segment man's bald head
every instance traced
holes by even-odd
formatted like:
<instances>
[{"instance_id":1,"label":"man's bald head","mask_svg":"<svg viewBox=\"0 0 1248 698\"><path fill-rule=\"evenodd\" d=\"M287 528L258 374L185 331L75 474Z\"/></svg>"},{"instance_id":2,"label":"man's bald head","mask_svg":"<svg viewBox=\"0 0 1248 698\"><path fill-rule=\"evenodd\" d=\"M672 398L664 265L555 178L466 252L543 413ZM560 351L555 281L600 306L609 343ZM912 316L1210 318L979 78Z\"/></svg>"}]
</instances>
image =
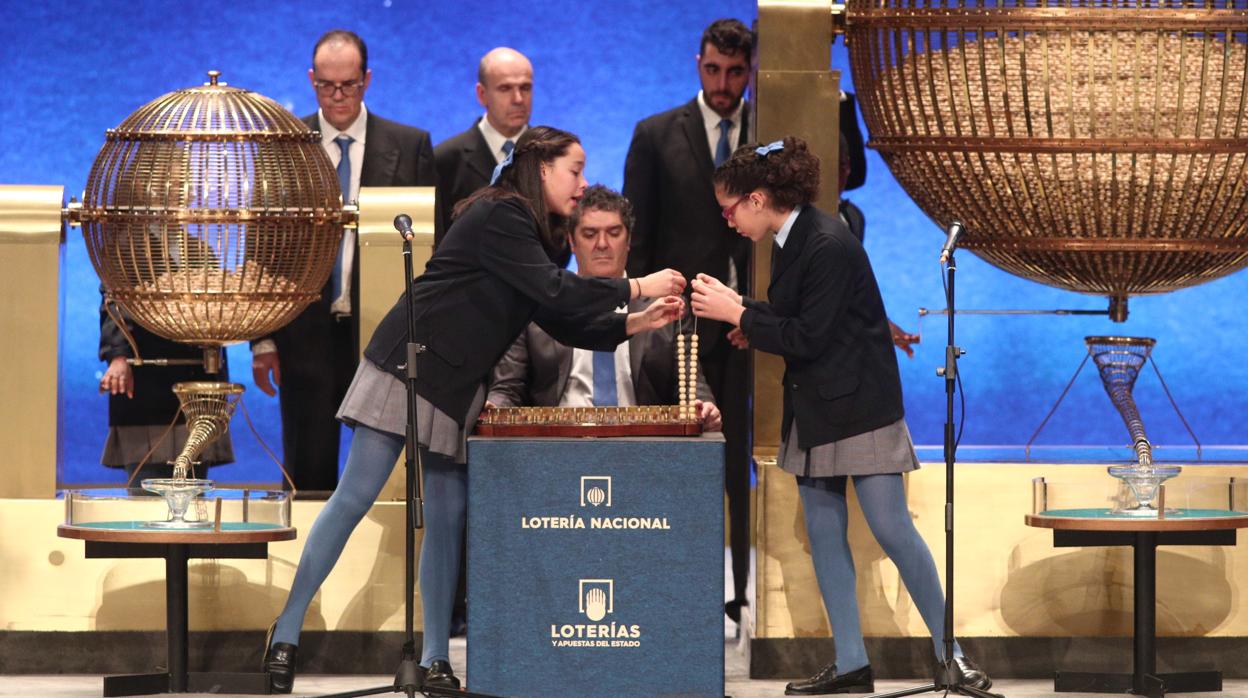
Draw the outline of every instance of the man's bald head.
<instances>
[{"instance_id":1,"label":"man's bald head","mask_svg":"<svg viewBox=\"0 0 1248 698\"><path fill-rule=\"evenodd\" d=\"M507 137L514 137L529 121L531 115L533 74L532 66L527 57L511 48L501 47L492 50L483 56L479 64L476 92L479 101L486 110L486 117L491 126Z\"/></svg>"}]
</instances>

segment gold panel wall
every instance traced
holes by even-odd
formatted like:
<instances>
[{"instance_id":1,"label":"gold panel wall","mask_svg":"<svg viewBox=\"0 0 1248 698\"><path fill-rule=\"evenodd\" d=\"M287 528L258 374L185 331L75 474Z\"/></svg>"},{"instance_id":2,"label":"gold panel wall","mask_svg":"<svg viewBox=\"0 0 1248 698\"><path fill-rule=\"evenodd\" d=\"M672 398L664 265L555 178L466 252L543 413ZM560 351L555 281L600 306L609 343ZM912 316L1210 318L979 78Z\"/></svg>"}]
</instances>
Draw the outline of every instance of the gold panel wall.
<instances>
[{"instance_id":1,"label":"gold panel wall","mask_svg":"<svg viewBox=\"0 0 1248 698\"><path fill-rule=\"evenodd\" d=\"M1023 515L1031 510L1032 478L1043 475L1055 486L1093 493L1110 489L1103 465L960 463L956 494L959 505L957 629L959 636L983 638L1124 637L1131 635L1132 555L1129 548L1054 548L1051 530L1026 527ZM84 559L82 542L56 537L56 525L64 520L64 504L55 500L0 500L0 628L10 631L161 630L165 621L163 604L150 602L162 593L164 568L160 560ZM379 501L364 517L308 613L308 630L401 630L403 596L403 504ZM1248 578L1248 545L1232 546L1163 546L1158 552L1158 634L1163 637L1234 638L1248 636L1248 605L1242 602L1244 578ZM190 571L191 627L195 630L263 629L282 608L310 527L325 503L297 500L292 507L293 522L302 535L296 540L273 544L266 560L193 560ZM925 637L927 632L894 567L874 543L860 514L854 511L850 523L864 633L871 637ZM928 541L939 567L943 567L944 468L932 464L909 476L909 504L920 534ZM797 541L793 555L759 555L759 573L797 585L814 585L799 509L772 518ZM757 629L770 637L827 636L821 601L816 597L773 613ZM1248 477L1248 466L1201 466L1201 478Z\"/></svg>"},{"instance_id":2,"label":"gold panel wall","mask_svg":"<svg viewBox=\"0 0 1248 698\"><path fill-rule=\"evenodd\" d=\"M806 140L822 162L822 185L817 205L825 211L835 211L839 202L836 179L838 157L840 74L831 70L829 49L834 34L830 2L759 2L759 44L757 72L755 78L756 140L765 143L793 134ZM810 562L801 509L793 477L775 467L782 411L780 385L784 362L777 356L754 352L754 448L759 467L756 500L756 637L827 636L827 624ZM752 278L755 297L764 298L769 283L771 239L755 245Z\"/></svg>"},{"instance_id":3,"label":"gold panel wall","mask_svg":"<svg viewBox=\"0 0 1248 698\"><path fill-rule=\"evenodd\" d=\"M396 187L392 188L362 188L359 194L359 254L360 348L362 352L376 327L404 291L403 278L402 238L393 226L393 220L400 212L412 218L412 228L416 236L412 246L414 275L422 273L431 254L433 245L435 192L433 187ZM404 499L404 471L396 466L382 491L380 501Z\"/></svg>"},{"instance_id":4,"label":"gold panel wall","mask_svg":"<svg viewBox=\"0 0 1248 698\"><path fill-rule=\"evenodd\" d=\"M59 268L64 232L62 224L63 186L0 185L0 367L0 441L5 447L5 476L0 479L0 498L49 498L55 496L57 452L58 391Z\"/></svg>"}]
</instances>

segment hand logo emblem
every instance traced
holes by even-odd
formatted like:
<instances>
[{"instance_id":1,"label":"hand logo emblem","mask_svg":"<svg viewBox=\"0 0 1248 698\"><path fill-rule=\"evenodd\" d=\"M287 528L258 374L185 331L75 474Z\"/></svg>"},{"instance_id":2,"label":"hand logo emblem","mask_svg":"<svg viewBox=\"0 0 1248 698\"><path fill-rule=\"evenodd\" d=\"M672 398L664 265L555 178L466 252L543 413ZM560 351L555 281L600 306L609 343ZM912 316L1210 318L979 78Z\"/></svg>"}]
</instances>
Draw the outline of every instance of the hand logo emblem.
<instances>
[{"instance_id":1,"label":"hand logo emblem","mask_svg":"<svg viewBox=\"0 0 1248 698\"><path fill-rule=\"evenodd\" d=\"M585 604L585 612L589 620L596 622L602 620L606 614L606 595L602 589L596 587L591 589L586 593Z\"/></svg>"}]
</instances>

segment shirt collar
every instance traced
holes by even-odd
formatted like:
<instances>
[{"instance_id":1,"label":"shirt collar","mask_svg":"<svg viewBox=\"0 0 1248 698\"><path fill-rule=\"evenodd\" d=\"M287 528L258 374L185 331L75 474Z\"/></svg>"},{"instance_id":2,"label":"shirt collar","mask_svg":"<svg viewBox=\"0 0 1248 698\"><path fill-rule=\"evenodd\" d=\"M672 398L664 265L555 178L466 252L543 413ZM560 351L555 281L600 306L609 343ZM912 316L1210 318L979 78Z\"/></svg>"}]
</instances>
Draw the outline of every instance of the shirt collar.
<instances>
[{"instance_id":1,"label":"shirt collar","mask_svg":"<svg viewBox=\"0 0 1248 698\"><path fill-rule=\"evenodd\" d=\"M775 241L778 247L783 247L792 228L803 207L799 205L792 210L775 236Z\"/></svg>"},{"instance_id":2,"label":"shirt collar","mask_svg":"<svg viewBox=\"0 0 1248 698\"><path fill-rule=\"evenodd\" d=\"M705 124L708 129L717 128L718 124L724 118L708 106L705 100L703 91L699 90L697 97L697 102ZM734 111L728 118L732 123L733 128L740 128L745 101L742 97Z\"/></svg>"},{"instance_id":3,"label":"shirt collar","mask_svg":"<svg viewBox=\"0 0 1248 698\"><path fill-rule=\"evenodd\" d=\"M503 160L502 149L504 143L508 140L512 140L514 144L527 129L527 124L523 127L517 135L511 138L506 137L498 131L490 124L487 116L483 115L478 122L478 127L497 162Z\"/></svg>"},{"instance_id":4,"label":"shirt collar","mask_svg":"<svg viewBox=\"0 0 1248 698\"><path fill-rule=\"evenodd\" d=\"M360 113L356 120L344 131L340 131L330 124L324 117L322 111L318 109L318 119L321 129L323 145L327 146L333 143L338 136L343 135L349 136L356 142L363 144L366 138L368 110L362 102Z\"/></svg>"}]
</instances>

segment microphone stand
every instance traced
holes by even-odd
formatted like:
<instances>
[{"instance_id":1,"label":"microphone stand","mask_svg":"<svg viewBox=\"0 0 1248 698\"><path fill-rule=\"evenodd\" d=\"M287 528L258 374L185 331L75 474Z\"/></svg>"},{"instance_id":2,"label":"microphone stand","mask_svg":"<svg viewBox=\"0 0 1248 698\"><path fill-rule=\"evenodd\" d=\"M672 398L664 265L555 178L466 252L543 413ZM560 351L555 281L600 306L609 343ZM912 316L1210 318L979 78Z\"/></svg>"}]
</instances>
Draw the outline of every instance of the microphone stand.
<instances>
[{"instance_id":1,"label":"microphone stand","mask_svg":"<svg viewBox=\"0 0 1248 698\"><path fill-rule=\"evenodd\" d=\"M958 377L957 361L965 352L955 344L955 287L956 263L953 255L957 234L951 234L951 240L942 251L942 261L946 261L947 340L944 366L936 372L945 379L946 405L946 419L944 431L944 449L946 476L945 530L946 569L943 643L943 659L938 666L933 683L876 695L871 698L896 698L924 693L938 693L962 695L977 698L1004 698L1003 694L997 694L965 684L963 675L953 660L954 632L954 471L956 444L954 425L954 395Z\"/></svg>"},{"instance_id":2,"label":"microphone stand","mask_svg":"<svg viewBox=\"0 0 1248 698\"><path fill-rule=\"evenodd\" d=\"M423 466L417 441L418 405L416 388L418 355L425 350L424 346L414 341L416 326L416 305L414 300L412 246L411 219L403 213L395 218L395 226L403 239L404 276L408 339L406 346L406 379L407 415L405 451L405 475L406 479L405 504L405 637L400 661L393 684L377 687L328 695L323 698L350 698L390 693L403 693L409 698L413 698L417 695L462 698L497 698L488 694L479 694L461 690L424 686L425 671L419 664L416 648L414 625L415 566L416 560L415 544L416 530L423 529Z\"/></svg>"}]
</instances>

